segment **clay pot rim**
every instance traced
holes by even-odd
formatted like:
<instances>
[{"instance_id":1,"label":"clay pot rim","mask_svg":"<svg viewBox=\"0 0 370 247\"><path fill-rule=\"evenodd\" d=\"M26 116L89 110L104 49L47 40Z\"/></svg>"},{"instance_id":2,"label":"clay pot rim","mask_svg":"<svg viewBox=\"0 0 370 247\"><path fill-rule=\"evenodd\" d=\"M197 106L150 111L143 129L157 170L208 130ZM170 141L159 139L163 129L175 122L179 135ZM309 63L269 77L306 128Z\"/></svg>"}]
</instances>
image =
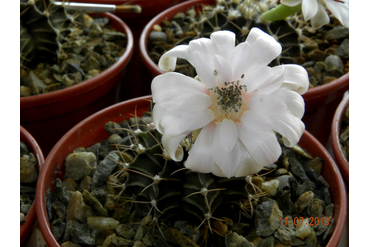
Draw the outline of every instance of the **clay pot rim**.
<instances>
[{"instance_id":1,"label":"clay pot rim","mask_svg":"<svg viewBox=\"0 0 370 247\"><path fill-rule=\"evenodd\" d=\"M134 44L133 35L130 29L126 23L113 14L109 13L100 13L98 14L104 17L107 17L117 25L119 25L123 28L127 38L127 42L126 49L122 56L112 65L98 75L92 78L72 86L59 90L43 94L24 97L20 97L20 105L21 109L28 108L36 107L41 105L45 105L60 101L61 100L65 100L66 97L70 97L77 96L85 92L90 91L99 86L105 83L106 80L103 78L110 78L119 71L127 65L130 60L133 53ZM90 14L93 15L98 15L96 14Z\"/></svg>"},{"instance_id":2,"label":"clay pot rim","mask_svg":"<svg viewBox=\"0 0 370 247\"><path fill-rule=\"evenodd\" d=\"M341 235L343 231L347 215L347 198L344 183L338 168L333 159L328 152L317 139L314 138L309 132L305 131L301 139L300 143L309 143L308 147L314 145L318 147L317 152L322 153L322 158L329 164L322 169L329 169L329 173L333 174L330 179L336 186L330 186L331 194L336 193L338 194L337 201L335 204L334 216L336 218L334 230L328 242L327 246L337 246L340 240ZM45 167L48 167L50 163L52 163L54 155L57 156L59 149L67 144L68 140L68 136L76 136L84 129L83 126L89 124L93 125L88 129L97 128L102 128L101 123L97 123L100 121L94 121L94 119L104 116L106 122L110 120L104 115L109 114L110 116L113 111L117 116L117 109L127 109L131 107L134 107L144 101L149 101L152 96L144 96L119 103L104 109L94 114L82 121L65 134L50 152L45 162ZM50 246L60 246L54 238L50 229L46 211L46 195L47 185L44 181L48 175L47 174L47 168L44 168L39 176L39 181L37 185L37 198L36 196L37 206L36 210L37 212L39 225L45 239ZM73 149L70 145L68 149ZM71 152L74 150L68 150ZM51 172L54 174L54 170Z\"/></svg>"},{"instance_id":3,"label":"clay pot rim","mask_svg":"<svg viewBox=\"0 0 370 247\"><path fill-rule=\"evenodd\" d=\"M346 94L335 112L332 123L331 130L331 142L334 155L336 160L337 160L337 164L344 178L349 182L349 163L345 157L341 148L339 136L340 134L340 127L347 108L349 107L349 92L347 95Z\"/></svg>"},{"instance_id":4,"label":"clay pot rim","mask_svg":"<svg viewBox=\"0 0 370 247\"><path fill-rule=\"evenodd\" d=\"M174 6L160 13L153 18L144 28L140 37L139 44L140 49L140 53L143 62L150 72L154 75L158 75L164 73L150 58L147 48L147 41L149 37L150 32L155 24L160 24L161 21L165 19L171 18L177 13L173 13L178 9L182 9L187 8L194 5L204 3L214 3L216 0L190 0ZM311 88L304 94L302 95L306 102L321 97L324 92L330 92L334 91L338 88L346 87L348 85L349 77L349 72L340 77L326 84Z\"/></svg>"},{"instance_id":5,"label":"clay pot rim","mask_svg":"<svg viewBox=\"0 0 370 247\"><path fill-rule=\"evenodd\" d=\"M37 160L39 173L40 174L41 169L43 166L45 159L42 151L35 139L33 137L24 127L20 126L20 141L24 142L32 153L34 154ZM26 222L20 225L20 243L22 243L26 238L27 237L36 221L36 199L35 199L32 205L30 210L26 216L25 221L26 219Z\"/></svg>"}]
</instances>

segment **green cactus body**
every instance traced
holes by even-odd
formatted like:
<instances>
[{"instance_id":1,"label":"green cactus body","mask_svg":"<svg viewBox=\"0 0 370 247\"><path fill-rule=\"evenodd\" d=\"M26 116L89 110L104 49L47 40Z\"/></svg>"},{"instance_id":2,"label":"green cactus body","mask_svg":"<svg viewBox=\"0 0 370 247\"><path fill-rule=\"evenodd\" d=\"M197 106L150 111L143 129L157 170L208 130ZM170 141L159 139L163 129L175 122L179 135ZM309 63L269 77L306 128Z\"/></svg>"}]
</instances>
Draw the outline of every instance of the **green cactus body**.
<instances>
[{"instance_id":1,"label":"green cactus body","mask_svg":"<svg viewBox=\"0 0 370 247\"><path fill-rule=\"evenodd\" d=\"M162 135L155 129L150 129L151 119L149 114L144 114L143 118L132 118L126 123L122 123L124 131L120 130L120 134L125 136L114 145L120 150L121 157L125 157L120 165L120 171L116 173L115 185L119 184L117 189L120 196L118 200L124 203L130 203L146 207L147 214L156 223L172 224L179 220L186 220L202 229L212 229L214 221L220 220L224 216L239 216L241 201L248 200L250 193L247 189L248 185L246 178L234 178L230 179L218 177L212 174L203 174L186 169L182 162L176 162L167 157L160 142ZM117 133L117 125L107 123L105 129L112 133ZM221 213L229 210L233 207L233 213ZM126 157L135 157L132 161Z\"/></svg>"},{"instance_id":2,"label":"green cactus body","mask_svg":"<svg viewBox=\"0 0 370 247\"><path fill-rule=\"evenodd\" d=\"M70 25L72 22L71 17L62 6L54 5L52 1L48 0L21 0L20 5L20 13L21 45L21 65L24 66L31 60L40 58L50 60L55 62L58 55L61 49L61 45L65 38L71 32Z\"/></svg>"}]
</instances>

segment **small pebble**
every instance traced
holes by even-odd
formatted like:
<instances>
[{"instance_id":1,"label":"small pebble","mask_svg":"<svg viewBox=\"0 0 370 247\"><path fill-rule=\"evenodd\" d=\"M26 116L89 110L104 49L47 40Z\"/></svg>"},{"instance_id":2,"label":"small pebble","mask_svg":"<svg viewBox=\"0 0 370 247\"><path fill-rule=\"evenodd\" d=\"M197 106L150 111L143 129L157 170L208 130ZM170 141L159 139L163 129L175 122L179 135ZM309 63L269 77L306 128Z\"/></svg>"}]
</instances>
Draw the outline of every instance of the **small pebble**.
<instances>
[{"instance_id":1,"label":"small pebble","mask_svg":"<svg viewBox=\"0 0 370 247\"><path fill-rule=\"evenodd\" d=\"M162 31L162 27L160 25L156 24L153 26L153 31L161 32Z\"/></svg>"},{"instance_id":2,"label":"small pebble","mask_svg":"<svg viewBox=\"0 0 370 247\"><path fill-rule=\"evenodd\" d=\"M165 42L167 40L167 36L166 33L165 33L161 31L151 31L149 35L149 39L152 41L161 41Z\"/></svg>"},{"instance_id":3,"label":"small pebble","mask_svg":"<svg viewBox=\"0 0 370 247\"><path fill-rule=\"evenodd\" d=\"M314 196L314 193L312 191L308 191L299 196L299 197L295 203L295 208L298 213L301 213L305 207L306 208L312 201Z\"/></svg>"},{"instance_id":4,"label":"small pebble","mask_svg":"<svg viewBox=\"0 0 370 247\"><path fill-rule=\"evenodd\" d=\"M32 91L31 88L27 87L28 86L21 85L20 88L20 97L24 97L32 95Z\"/></svg>"},{"instance_id":5,"label":"small pebble","mask_svg":"<svg viewBox=\"0 0 370 247\"><path fill-rule=\"evenodd\" d=\"M87 218L87 222L90 229L94 229L105 230L115 229L119 224L119 221L116 220L112 218L106 217L94 216L92 216Z\"/></svg>"},{"instance_id":6,"label":"small pebble","mask_svg":"<svg viewBox=\"0 0 370 247\"><path fill-rule=\"evenodd\" d=\"M305 219L299 221L299 224L297 224L295 234L298 237L304 240L311 232L311 228L309 224L309 218L305 218Z\"/></svg>"},{"instance_id":7,"label":"small pebble","mask_svg":"<svg viewBox=\"0 0 370 247\"><path fill-rule=\"evenodd\" d=\"M279 180L269 180L271 181L263 182L262 185L262 190L266 191L267 192L272 196L275 196L277 189L279 186Z\"/></svg>"},{"instance_id":8,"label":"small pebble","mask_svg":"<svg viewBox=\"0 0 370 247\"><path fill-rule=\"evenodd\" d=\"M343 65L342 61L340 57L336 55L329 55L325 60L324 62L327 66L327 70L332 70L334 69L343 70Z\"/></svg>"},{"instance_id":9,"label":"small pebble","mask_svg":"<svg viewBox=\"0 0 370 247\"><path fill-rule=\"evenodd\" d=\"M65 177L67 178L71 178L75 180L79 180L83 178L84 176L89 175L95 170L97 166L96 157L93 152L84 152L82 153L74 153L69 155L66 160L65 169Z\"/></svg>"}]
</instances>

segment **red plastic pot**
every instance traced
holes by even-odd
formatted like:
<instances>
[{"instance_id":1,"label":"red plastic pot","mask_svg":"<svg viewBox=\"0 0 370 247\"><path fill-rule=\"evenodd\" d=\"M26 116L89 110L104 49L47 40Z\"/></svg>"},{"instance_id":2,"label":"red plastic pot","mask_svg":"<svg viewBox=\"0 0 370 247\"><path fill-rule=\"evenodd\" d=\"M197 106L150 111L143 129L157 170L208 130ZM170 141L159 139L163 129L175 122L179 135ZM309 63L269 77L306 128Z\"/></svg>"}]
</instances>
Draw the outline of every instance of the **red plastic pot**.
<instances>
[{"instance_id":1,"label":"red plastic pot","mask_svg":"<svg viewBox=\"0 0 370 247\"><path fill-rule=\"evenodd\" d=\"M320 86L308 90L303 96L306 106L305 114L303 118L307 130L312 134L325 146L329 138L331 121L335 111L336 107L339 103L345 91L349 90L349 74L347 74L325 85ZM166 19L169 20L173 18L178 12L184 12L194 6L195 10L199 11L202 9L202 5L214 5L216 0L192 0L177 5L166 10L154 17L145 27L140 37L140 52L143 62L154 77L163 73L163 71L150 59L147 47L150 32L153 30L153 26L157 24L160 25L162 21Z\"/></svg>"},{"instance_id":2,"label":"red plastic pot","mask_svg":"<svg viewBox=\"0 0 370 247\"><path fill-rule=\"evenodd\" d=\"M97 76L73 86L60 90L44 94L20 98L20 119L21 123L38 141L42 149L46 155L52 147L66 131L83 119L101 109L118 102L117 96L124 73L126 67L130 60L133 53L133 36L131 31L125 23L113 14L107 13L102 13L101 16L108 17L113 28L126 34L127 38L127 43L126 50L117 62Z\"/></svg>"},{"instance_id":3,"label":"red plastic pot","mask_svg":"<svg viewBox=\"0 0 370 247\"><path fill-rule=\"evenodd\" d=\"M26 129L21 126L20 127L20 141L24 142L32 153L34 154L37 160L38 166L40 172L42 165L43 167L44 159L43 153L35 139L32 136ZM30 210L26 216L25 221L24 223L20 225L20 243L24 242L34 227L36 222L36 202L34 201L32 205Z\"/></svg>"},{"instance_id":4,"label":"red plastic pot","mask_svg":"<svg viewBox=\"0 0 370 247\"><path fill-rule=\"evenodd\" d=\"M343 177L349 182L349 163L345 157L342 151L342 149L340 143L340 137L339 139L341 128L341 124L347 108L349 107L349 94L347 94L343 99L339 105L334 115L331 127L331 139L332 149L338 166L341 172Z\"/></svg>"},{"instance_id":5,"label":"red plastic pot","mask_svg":"<svg viewBox=\"0 0 370 247\"><path fill-rule=\"evenodd\" d=\"M335 112L338 105L341 101L344 93L349 89L349 72L341 77L327 84L323 85L313 88L309 89L303 96L305 103L306 108L305 113L302 119L306 126L306 130L313 134L325 147L330 140L329 139L331 128L331 123Z\"/></svg>"},{"instance_id":6,"label":"red plastic pot","mask_svg":"<svg viewBox=\"0 0 370 247\"><path fill-rule=\"evenodd\" d=\"M126 101L107 108L95 114L84 120L67 132L64 136L54 147L48 156L45 162L45 169L42 170L37 186L37 196L36 200L37 204L37 213L39 226L48 246L54 247L59 245L51 233L46 206L46 195L48 190L53 191L54 187L53 181L58 177L63 179L65 157L76 148L81 147L87 147L107 139L110 135L102 128L107 121L113 121L120 122L134 114L140 115L149 109L151 96L147 96ZM347 214L347 203L344 184L338 168L329 154L323 146L310 134L306 131L303 135L299 144L314 156L320 156L325 160L322 170L322 176L328 181L333 202L335 206L334 213L335 222L334 231L327 246L336 247L342 234Z\"/></svg>"}]
</instances>

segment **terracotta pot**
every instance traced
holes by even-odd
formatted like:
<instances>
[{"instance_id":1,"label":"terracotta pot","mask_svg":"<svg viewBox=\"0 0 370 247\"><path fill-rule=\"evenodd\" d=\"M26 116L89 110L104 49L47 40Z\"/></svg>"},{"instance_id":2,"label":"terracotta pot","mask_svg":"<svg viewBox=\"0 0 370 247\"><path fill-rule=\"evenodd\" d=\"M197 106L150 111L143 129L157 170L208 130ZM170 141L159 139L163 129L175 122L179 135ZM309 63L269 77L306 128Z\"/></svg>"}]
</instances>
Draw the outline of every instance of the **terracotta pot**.
<instances>
[{"instance_id":1,"label":"terracotta pot","mask_svg":"<svg viewBox=\"0 0 370 247\"><path fill-rule=\"evenodd\" d=\"M331 127L331 139L332 149L338 166L341 172L343 177L349 182L349 163L345 157L343 153L341 148L339 136L340 136L341 124L347 108L349 107L349 94L347 94L343 99L339 105L334 115Z\"/></svg>"},{"instance_id":2,"label":"terracotta pot","mask_svg":"<svg viewBox=\"0 0 370 247\"><path fill-rule=\"evenodd\" d=\"M313 134L323 145L326 145L330 134L330 124L336 108L340 101L342 96L349 88L349 73L340 78L325 85L319 86L313 89L309 89L307 93L303 95L306 106L306 111L303 120L306 126L306 130ZM179 12L184 12L192 6L195 6L198 11L202 9L202 4L214 5L216 0L192 0L177 5L166 10L154 17L145 27L140 37L140 51L143 62L154 77L164 72L150 59L148 52L147 46L149 35L152 30L154 25L156 24L160 25L162 20L166 19L170 20Z\"/></svg>"},{"instance_id":3,"label":"terracotta pot","mask_svg":"<svg viewBox=\"0 0 370 247\"><path fill-rule=\"evenodd\" d=\"M46 155L52 147L63 134L80 121L93 113L119 101L116 96L121 86L120 83L123 76L125 67L129 62L133 53L133 35L129 28L122 20L110 13L102 13L101 16L108 17L113 28L126 34L127 38L127 45L125 53L121 56L117 62L97 76L73 86L60 90L44 94L20 98L20 120L22 124L38 141L41 147ZM109 95L109 91L117 90Z\"/></svg>"},{"instance_id":4,"label":"terracotta pot","mask_svg":"<svg viewBox=\"0 0 370 247\"><path fill-rule=\"evenodd\" d=\"M20 127L20 141L24 142L32 153L34 154L37 160L38 166L40 172L42 165L43 167L44 159L43 153L35 139L32 136L26 129L21 126ZM24 223L20 225L20 243L24 242L34 227L36 222L36 202L34 201L32 205L30 210L26 216L25 221Z\"/></svg>"},{"instance_id":5,"label":"terracotta pot","mask_svg":"<svg viewBox=\"0 0 370 247\"><path fill-rule=\"evenodd\" d=\"M45 169L42 170L37 187L37 215L40 228L48 246L60 246L51 234L46 206L46 194L49 189L53 191L54 187L53 181L58 177L63 179L65 157L76 148L81 147L87 147L107 139L110 135L102 128L107 121L121 122L132 114L140 115L148 110L150 97L151 96L147 96L126 101L107 108L95 114L84 120L67 132L64 136L54 147L45 161ZM325 160L322 170L322 175L329 183L332 200L335 206L334 213L335 222L334 231L329 241L327 246L337 246L342 233L346 218L347 212L347 204L344 184L338 169L330 155L322 145L310 134L306 131L303 135L300 144L305 148L314 156L320 156Z\"/></svg>"}]
</instances>

